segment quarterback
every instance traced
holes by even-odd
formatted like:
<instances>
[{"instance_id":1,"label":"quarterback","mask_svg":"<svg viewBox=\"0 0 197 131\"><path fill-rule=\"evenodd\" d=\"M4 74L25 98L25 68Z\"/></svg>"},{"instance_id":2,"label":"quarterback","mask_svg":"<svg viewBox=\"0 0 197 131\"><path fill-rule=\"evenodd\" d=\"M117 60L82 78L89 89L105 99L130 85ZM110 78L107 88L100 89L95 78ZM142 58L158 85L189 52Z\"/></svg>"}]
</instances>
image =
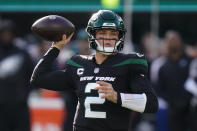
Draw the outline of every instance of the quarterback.
<instances>
[{"instance_id":1,"label":"quarterback","mask_svg":"<svg viewBox=\"0 0 197 131\"><path fill-rule=\"evenodd\" d=\"M126 31L122 18L112 11L108 10L100 10L93 14L88 23L86 31L87 31L89 38L89 46L95 50L95 54L87 56L81 55L75 55L69 60L68 60L64 70L54 71L51 68L60 51L71 39L72 35L67 38L65 34L62 37L62 41L54 42L51 47L45 55L38 63L34 70L31 80L31 85L41 88L58 91L74 90L78 97L78 104L73 125L73 131L127 131L129 126L130 113L133 111L144 113L153 113L157 112L158 106L157 98L152 88L150 83L147 79L147 62L145 59L144 55L136 53L126 54L118 53L123 49L124 43L124 38Z\"/></svg>"}]
</instances>

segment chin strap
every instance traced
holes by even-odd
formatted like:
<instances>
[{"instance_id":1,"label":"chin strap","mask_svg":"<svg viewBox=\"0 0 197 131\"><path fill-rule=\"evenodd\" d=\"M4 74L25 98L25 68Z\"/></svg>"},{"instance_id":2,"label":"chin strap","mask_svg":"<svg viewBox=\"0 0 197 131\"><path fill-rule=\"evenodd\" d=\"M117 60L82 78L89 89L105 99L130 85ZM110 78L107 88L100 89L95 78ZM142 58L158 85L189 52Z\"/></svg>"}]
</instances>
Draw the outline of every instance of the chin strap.
<instances>
[{"instance_id":1,"label":"chin strap","mask_svg":"<svg viewBox=\"0 0 197 131\"><path fill-rule=\"evenodd\" d=\"M110 55L119 51L117 49L118 45L122 42L119 40L114 47L105 47L101 46L97 40L95 40L95 42L97 45L96 50L105 55Z\"/></svg>"}]
</instances>

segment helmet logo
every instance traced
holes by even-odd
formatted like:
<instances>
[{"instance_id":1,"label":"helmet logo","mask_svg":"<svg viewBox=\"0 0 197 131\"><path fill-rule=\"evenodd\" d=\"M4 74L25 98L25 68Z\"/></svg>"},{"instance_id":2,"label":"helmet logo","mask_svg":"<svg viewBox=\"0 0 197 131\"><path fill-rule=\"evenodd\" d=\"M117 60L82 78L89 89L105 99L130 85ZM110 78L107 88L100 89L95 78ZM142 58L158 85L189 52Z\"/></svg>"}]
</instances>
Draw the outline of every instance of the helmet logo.
<instances>
[{"instance_id":1,"label":"helmet logo","mask_svg":"<svg viewBox=\"0 0 197 131\"><path fill-rule=\"evenodd\" d=\"M136 53L138 57L143 57L144 55L145 54L137 53Z\"/></svg>"},{"instance_id":2,"label":"helmet logo","mask_svg":"<svg viewBox=\"0 0 197 131\"><path fill-rule=\"evenodd\" d=\"M103 26L108 26L113 27L117 26L113 23L103 23Z\"/></svg>"}]
</instances>

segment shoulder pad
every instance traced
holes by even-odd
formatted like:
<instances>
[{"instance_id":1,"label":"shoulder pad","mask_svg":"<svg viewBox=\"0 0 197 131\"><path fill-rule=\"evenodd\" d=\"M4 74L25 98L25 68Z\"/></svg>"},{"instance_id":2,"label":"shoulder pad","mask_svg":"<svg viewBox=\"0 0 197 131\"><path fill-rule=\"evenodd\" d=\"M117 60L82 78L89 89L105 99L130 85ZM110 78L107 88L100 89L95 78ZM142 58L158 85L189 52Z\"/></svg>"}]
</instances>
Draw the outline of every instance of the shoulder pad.
<instances>
[{"instance_id":1,"label":"shoulder pad","mask_svg":"<svg viewBox=\"0 0 197 131\"><path fill-rule=\"evenodd\" d=\"M133 52L135 53L128 54L128 56L134 58L145 59L145 55L143 53L139 53Z\"/></svg>"},{"instance_id":2,"label":"shoulder pad","mask_svg":"<svg viewBox=\"0 0 197 131\"><path fill-rule=\"evenodd\" d=\"M68 65L80 68L83 68L84 63L87 63L87 60L92 60L93 56L87 55L75 55L71 57L72 58L68 60L67 63Z\"/></svg>"},{"instance_id":3,"label":"shoulder pad","mask_svg":"<svg viewBox=\"0 0 197 131\"><path fill-rule=\"evenodd\" d=\"M132 71L137 72L145 74L148 72L148 64L146 59L145 58L144 54L137 53L134 53L130 54L124 54L122 61L119 63L112 66L117 67L125 65L130 65L131 70L134 70Z\"/></svg>"},{"instance_id":4,"label":"shoulder pad","mask_svg":"<svg viewBox=\"0 0 197 131\"><path fill-rule=\"evenodd\" d=\"M130 54L131 59L133 59L133 64L135 65L131 68L134 68L132 70L141 74L142 73L143 74L147 74L148 72L148 64L144 54L138 53L132 53L134 54Z\"/></svg>"},{"instance_id":5,"label":"shoulder pad","mask_svg":"<svg viewBox=\"0 0 197 131\"><path fill-rule=\"evenodd\" d=\"M82 68L83 66L80 64L81 58L79 55L75 55L70 58L72 59L70 59L65 63L71 66Z\"/></svg>"},{"instance_id":6,"label":"shoulder pad","mask_svg":"<svg viewBox=\"0 0 197 131\"><path fill-rule=\"evenodd\" d=\"M115 67L119 66L128 65L128 64L131 65L137 65L141 66L148 67L148 65L144 55L142 54L137 53L133 53L131 54L124 54L124 57L120 63L113 65Z\"/></svg>"}]
</instances>

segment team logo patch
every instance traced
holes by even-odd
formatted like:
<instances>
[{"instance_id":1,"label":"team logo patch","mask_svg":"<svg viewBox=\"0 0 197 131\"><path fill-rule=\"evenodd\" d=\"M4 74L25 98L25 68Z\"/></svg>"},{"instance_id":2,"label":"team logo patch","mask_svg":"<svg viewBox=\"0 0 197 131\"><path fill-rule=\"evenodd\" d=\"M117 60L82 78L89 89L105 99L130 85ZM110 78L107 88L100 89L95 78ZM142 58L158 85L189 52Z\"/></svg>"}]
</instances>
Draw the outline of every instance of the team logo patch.
<instances>
[{"instance_id":1,"label":"team logo patch","mask_svg":"<svg viewBox=\"0 0 197 131\"><path fill-rule=\"evenodd\" d=\"M84 68L78 68L77 71L77 75L82 75L84 72Z\"/></svg>"},{"instance_id":2,"label":"team logo patch","mask_svg":"<svg viewBox=\"0 0 197 131\"><path fill-rule=\"evenodd\" d=\"M53 20L57 18L56 17L55 15L51 15L50 17L49 15L49 19Z\"/></svg>"},{"instance_id":3,"label":"team logo patch","mask_svg":"<svg viewBox=\"0 0 197 131\"><path fill-rule=\"evenodd\" d=\"M145 54L137 53L136 53L138 57L143 57L144 55Z\"/></svg>"},{"instance_id":4,"label":"team logo patch","mask_svg":"<svg viewBox=\"0 0 197 131\"><path fill-rule=\"evenodd\" d=\"M140 74L140 76L144 77L145 75L144 74Z\"/></svg>"},{"instance_id":5,"label":"team logo patch","mask_svg":"<svg viewBox=\"0 0 197 131\"><path fill-rule=\"evenodd\" d=\"M113 23L103 23L103 26L108 26L113 27L117 26Z\"/></svg>"},{"instance_id":6,"label":"team logo patch","mask_svg":"<svg viewBox=\"0 0 197 131\"><path fill-rule=\"evenodd\" d=\"M95 75L96 74L99 72L99 68L95 68L94 71Z\"/></svg>"}]
</instances>

